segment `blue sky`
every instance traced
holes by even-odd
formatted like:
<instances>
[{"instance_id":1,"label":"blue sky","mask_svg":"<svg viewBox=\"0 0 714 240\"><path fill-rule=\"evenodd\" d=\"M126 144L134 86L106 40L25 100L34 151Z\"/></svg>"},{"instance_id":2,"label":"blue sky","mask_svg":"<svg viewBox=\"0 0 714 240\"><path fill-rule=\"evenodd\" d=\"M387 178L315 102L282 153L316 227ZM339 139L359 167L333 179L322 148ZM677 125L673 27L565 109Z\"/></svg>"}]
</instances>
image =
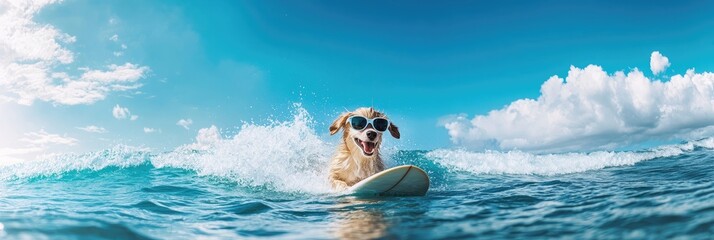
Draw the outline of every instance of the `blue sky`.
<instances>
[{"instance_id":1,"label":"blue sky","mask_svg":"<svg viewBox=\"0 0 714 240\"><path fill-rule=\"evenodd\" d=\"M81 152L125 144L167 149L193 141L198 129L216 125L227 135L246 120L264 124L270 119L289 120L293 103L298 102L314 116L316 130L327 137L327 126L342 110L371 105L386 112L402 130L401 147L405 149L429 149L459 146L465 143L446 130L444 122L460 113L467 121L475 116L488 117L489 111L502 109L519 99L537 99L541 94L541 86L552 76L568 77L572 66L582 69L593 63L609 74L637 69L650 81L666 81L693 68L697 73L714 72L714 3L707 1L636 1L623 3L619 1L542 1L536 2L514 1L483 2L467 1L426 2L408 1L210 1L98 1L68 0L59 3L42 4L32 19L39 26L50 26L62 34L48 36L56 40L66 34L75 40L58 41L61 48L74 54L71 63L52 59L48 71L78 76L90 69L106 71L112 63L132 71L124 87L100 92L102 99L69 104L55 97L37 98L29 104L18 102L16 90L5 90L6 101L0 101L0 110L6 123L0 122L6 137L0 140L0 149L22 148L33 141L26 139L39 135L76 140L71 144L59 144L55 148ZM667 141L694 136L670 130L672 137L661 133L621 141L630 145L653 140ZM658 75L650 71L651 54L659 50L672 64ZM117 105L130 111L124 120L111 113ZM697 119L696 130L710 125L709 119ZM24 62L22 58L5 53L6 62ZM104 133L85 132L87 125L102 128ZM182 118L193 123L186 129L176 124ZM497 143L503 143L503 136L493 136ZM11 49L13 42L0 42ZM63 85L56 79L47 84ZM568 150L590 149L580 146ZM611 134L627 134L629 130ZM595 149L612 147L598 145Z\"/></svg>"}]
</instances>

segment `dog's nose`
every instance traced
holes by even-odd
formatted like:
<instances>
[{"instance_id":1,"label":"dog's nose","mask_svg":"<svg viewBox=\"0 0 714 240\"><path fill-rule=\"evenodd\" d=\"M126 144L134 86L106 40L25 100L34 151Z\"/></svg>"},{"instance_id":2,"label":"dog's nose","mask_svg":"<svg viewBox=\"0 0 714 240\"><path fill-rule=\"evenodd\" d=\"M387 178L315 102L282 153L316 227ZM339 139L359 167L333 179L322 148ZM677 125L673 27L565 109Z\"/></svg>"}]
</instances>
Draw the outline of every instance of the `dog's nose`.
<instances>
[{"instance_id":1,"label":"dog's nose","mask_svg":"<svg viewBox=\"0 0 714 240\"><path fill-rule=\"evenodd\" d=\"M374 140L377 136L377 133L373 131L369 131L368 133L367 131L367 136L370 140Z\"/></svg>"}]
</instances>

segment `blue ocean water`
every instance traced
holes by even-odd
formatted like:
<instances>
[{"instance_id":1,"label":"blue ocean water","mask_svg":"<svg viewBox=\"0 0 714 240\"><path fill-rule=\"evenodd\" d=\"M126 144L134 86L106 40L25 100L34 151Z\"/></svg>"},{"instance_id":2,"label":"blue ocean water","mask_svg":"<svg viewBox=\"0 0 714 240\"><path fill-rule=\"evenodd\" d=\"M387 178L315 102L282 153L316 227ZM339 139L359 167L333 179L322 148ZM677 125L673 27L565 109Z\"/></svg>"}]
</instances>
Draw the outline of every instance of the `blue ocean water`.
<instances>
[{"instance_id":1,"label":"blue ocean water","mask_svg":"<svg viewBox=\"0 0 714 240\"><path fill-rule=\"evenodd\" d=\"M426 170L431 177L432 187L425 197L358 198L331 193L326 180L326 167L335 145L320 138L310 126L308 117L301 113L294 120L265 126L245 124L235 136L222 137L213 129L204 129L194 143L163 152L121 145L98 152L50 156L39 160L0 166L0 238L15 239L234 239L251 238L308 239L375 238L426 239L495 238L644 239L683 238L708 239L714 236L714 139L706 139L640 151L551 154L540 155L521 152L474 152L461 150L404 151L386 145L383 151L388 165L414 164Z\"/></svg>"}]
</instances>

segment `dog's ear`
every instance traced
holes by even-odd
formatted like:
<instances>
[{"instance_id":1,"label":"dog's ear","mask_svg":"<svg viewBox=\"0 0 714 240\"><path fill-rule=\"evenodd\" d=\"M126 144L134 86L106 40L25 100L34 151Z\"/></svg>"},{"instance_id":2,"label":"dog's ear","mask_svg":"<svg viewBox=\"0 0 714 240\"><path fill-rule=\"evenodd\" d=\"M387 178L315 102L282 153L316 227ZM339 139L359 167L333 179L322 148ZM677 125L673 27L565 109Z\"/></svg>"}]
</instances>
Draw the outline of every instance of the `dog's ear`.
<instances>
[{"instance_id":1,"label":"dog's ear","mask_svg":"<svg viewBox=\"0 0 714 240\"><path fill-rule=\"evenodd\" d=\"M333 135L337 133L340 129L341 128L343 128L346 123L346 122L349 117L349 113L343 113L333 122L329 128L330 134L331 135Z\"/></svg>"},{"instance_id":2,"label":"dog's ear","mask_svg":"<svg viewBox=\"0 0 714 240\"><path fill-rule=\"evenodd\" d=\"M399 139L400 139L400 133L398 127L392 123L391 122L388 129L390 133L394 138Z\"/></svg>"}]
</instances>

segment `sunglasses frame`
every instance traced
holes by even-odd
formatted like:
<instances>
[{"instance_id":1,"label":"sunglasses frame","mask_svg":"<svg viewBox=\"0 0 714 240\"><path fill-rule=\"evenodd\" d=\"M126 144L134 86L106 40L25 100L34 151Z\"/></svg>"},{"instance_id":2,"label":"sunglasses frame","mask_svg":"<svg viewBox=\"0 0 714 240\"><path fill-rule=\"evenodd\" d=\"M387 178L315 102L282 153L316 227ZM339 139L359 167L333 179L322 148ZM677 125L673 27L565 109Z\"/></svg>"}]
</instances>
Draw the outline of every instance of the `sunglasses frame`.
<instances>
[{"instance_id":1,"label":"sunglasses frame","mask_svg":"<svg viewBox=\"0 0 714 240\"><path fill-rule=\"evenodd\" d=\"M361 131L367 128L367 126L371 124L373 129L380 132L386 132L389 128L391 125L391 120L390 122L387 118L379 117L373 118L369 118L359 115L356 115L349 117L347 120L348 123L350 123L351 128L358 131ZM367 124L361 129L357 129L352 123L352 119L356 117L360 117L363 118L367 120ZM387 121L387 127L382 131L378 130L374 125L374 120L376 120L377 119L382 119L386 121Z\"/></svg>"}]
</instances>

